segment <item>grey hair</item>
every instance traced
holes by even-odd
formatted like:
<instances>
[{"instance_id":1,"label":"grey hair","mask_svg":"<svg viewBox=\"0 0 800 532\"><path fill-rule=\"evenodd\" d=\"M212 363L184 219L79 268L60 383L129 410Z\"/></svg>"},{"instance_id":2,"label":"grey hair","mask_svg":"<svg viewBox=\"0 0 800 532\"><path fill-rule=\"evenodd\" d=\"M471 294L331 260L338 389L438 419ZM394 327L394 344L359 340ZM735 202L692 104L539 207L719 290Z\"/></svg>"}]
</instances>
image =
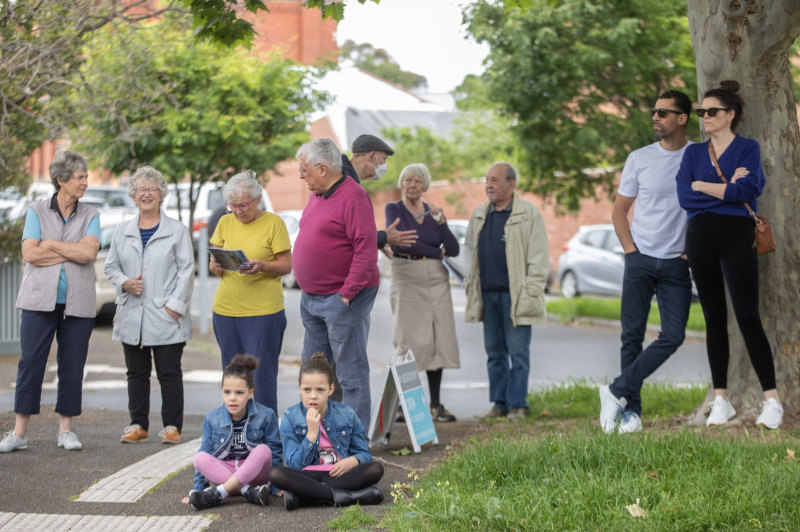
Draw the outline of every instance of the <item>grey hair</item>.
<instances>
[{"instance_id":1,"label":"grey hair","mask_svg":"<svg viewBox=\"0 0 800 532\"><path fill-rule=\"evenodd\" d=\"M419 163L413 163L404 167L401 172L397 184L398 188L402 189L402 183L405 177L409 175L413 175L422 178L423 182L423 191L427 191L431 182L431 175L426 165Z\"/></svg>"},{"instance_id":2,"label":"grey hair","mask_svg":"<svg viewBox=\"0 0 800 532\"><path fill-rule=\"evenodd\" d=\"M70 150L58 150L49 166L49 172L52 184L56 191L59 191L61 187L60 183L69 181L74 173L79 170L88 171L88 163L86 158L77 152Z\"/></svg>"},{"instance_id":3,"label":"grey hair","mask_svg":"<svg viewBox=\"0 0 800 532\"><path fill-rule=\"evenodd\" d=\"M506 169L506 181L518 181L518 171L510 163L503 161L498 161L491 166L500 165L504 165Z\"/></svg>"},{"instance_id":4,"label":"grey hair","mask_svg":"<svg viewBox=\"0 0 800 532\"><path fill-rule=\"evenodd\" d=\"M228 203L233 196L242 193L246 193L252 199L262 198L262 186L257 180L255 172L247 169L246 171L236 174L229 179L222 189L222 195Z\"/></svg>"},{"instance_id":5,"label":"grey hair","mask_svg":"<svg viewBox=\"0 0 800 532\"><path fill-rule=\"evenodd\" d=\"M298 150L296 154L296 159L299 159L304 156L308 165L323 164L329 168L338 172L342 172L342 164L341 153L332 139L328 138L322 138L313 140L302 145Z\"/></svg>"},{"instance_id":6,"label":"grey hair","mask_svg":"<svg viewBox=\"0 0 800 532\"><path fill-rule=\"evenodd\" d=\"M160 172L151 166L144 166L137 169L131 177L128 186L128 194L133 198L140 181L149 181L155 183L159 190L160 198L159 205L162 205L168 193L168 188L167 181Z\"/></svg>"}]
</instances>

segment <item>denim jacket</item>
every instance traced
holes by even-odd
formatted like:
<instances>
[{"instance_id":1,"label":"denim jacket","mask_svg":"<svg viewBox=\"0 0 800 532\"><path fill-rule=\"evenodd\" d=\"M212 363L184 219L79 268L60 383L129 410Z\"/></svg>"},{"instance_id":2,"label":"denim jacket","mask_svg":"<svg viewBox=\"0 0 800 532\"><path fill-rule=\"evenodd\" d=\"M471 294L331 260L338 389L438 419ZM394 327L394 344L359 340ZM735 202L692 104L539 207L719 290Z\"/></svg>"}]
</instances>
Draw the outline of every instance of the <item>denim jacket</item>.
<instances>
[{"instance_id":1,"label":"denim jacket","mask_svg":"<svg viewBox=\"0 0 800 532\"><path fill-rule=\"evenodd\" d=\"M342 403L328 400L326 412L321 421L334 449L341 459L354 456L362 463L372 462L372 458L369 450L364 428L353 409ZM284 456L285 466L297 469L301 469L307 466L319 463L319 434L314 442L309 441L306 437L308 430L306 417L307 411L301 402L287 409L283 416L280 428L281 437L285 451Z\"/></svg>"},{"instance_id":2,"label":"denim jacket","mask_svg":"<svg viewBox=\"0 0 800 532\"><path fill-rule=\"evenodd\" d=\"M247 404L247 418L244 429L245 442L249 450L263 443L268 445L271 451L273 464L281 464L283 460L281 443L278 431L278 418L272 409L250 399ZM199 452L207 452L216 458L223 459L227 457L233 435L233 421L226 407L222 405L205 416L202 427L203 437ZM194 478L194 490L201 490L208 486L208 481L197 469ZM272 491L275 495L278 490L273 487Z\"/></svg>"}]
</instances>

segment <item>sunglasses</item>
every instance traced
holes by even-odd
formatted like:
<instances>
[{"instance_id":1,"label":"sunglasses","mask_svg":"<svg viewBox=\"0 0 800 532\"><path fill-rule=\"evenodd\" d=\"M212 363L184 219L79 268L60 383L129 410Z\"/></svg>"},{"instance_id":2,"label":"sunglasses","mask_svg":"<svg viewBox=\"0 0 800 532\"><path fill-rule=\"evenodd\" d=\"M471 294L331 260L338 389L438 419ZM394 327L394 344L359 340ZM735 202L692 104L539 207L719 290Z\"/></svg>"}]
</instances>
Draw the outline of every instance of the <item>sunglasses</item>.
<instances>
[{"instance_id":1,"label":"sunglasses","mask_svg":"<svg viewBox=\"0 0 800 532\"><path fill-rule=\"evenodd\" d=\"M706 109L704 108L700 108L696 109L697 116L701 118L705 116L706 112L710 117L714 117L720 111L729 111L732 109L730 108L711 107Z\"/></svg>"},{"instance_id":2,"label":"sunglasses","mask_svg":"<svg viewBox=\"0 0 800 532\"><path fill-rule=\"evenodd\" d=\"M681 111L671 109L659 108L654 108L650 110L651 114L651 118L657 114L661 118L665 118L669 113L673 113L678 115L685 114Z\"/></svg>"}]
</instances>

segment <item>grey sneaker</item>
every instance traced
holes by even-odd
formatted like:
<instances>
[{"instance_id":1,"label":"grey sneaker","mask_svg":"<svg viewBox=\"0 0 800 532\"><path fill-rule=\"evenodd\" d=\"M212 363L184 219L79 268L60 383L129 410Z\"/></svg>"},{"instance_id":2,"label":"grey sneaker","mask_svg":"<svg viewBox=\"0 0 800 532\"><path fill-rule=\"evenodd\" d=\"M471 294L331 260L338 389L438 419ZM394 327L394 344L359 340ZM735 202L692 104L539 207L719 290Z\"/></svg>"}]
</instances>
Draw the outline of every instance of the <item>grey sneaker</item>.
<instances>
[{"instance_id":1,"label":"grey sneaker","mask_svg":"<svg viewBox=\"0 0 800 532\"><path fill-rule=\"evenodd\" d=\"M528 416L529 409L520 407L521 408L514 408L510 410L506 417L509 421L513 422L518 421L524 419Z\"/></svg>"},{"instance_id":2,"label":"grey sneaker","mask_svg":"<svg viewBox=\"0 0 800 532\"><path fill-rule=\"evenodd\" d=\"M82 450L82 445L75 434L75 433L69 430L61 432L58 436L58 447L64 448L66 450Z\"/></svg>"},{"instance_id":3,"label":"grey sneaker","mask_svg":"<svg viewBox=\"0 0 800 532\"><path fill-rule=\"evenodd\" d=\"M191 490L189 496L191 506L196 510L201 510L217 506L221 503L222 497L215 487L208 487L201 491L195 490Z\"/></svg>"},{"instance_id":4,"label":"grey sneaker","mask_svg":"<svg viewBox=\"0 0 800 532\"><path fill-rule=\"evenodd\" d=\"M267 506L269 503L269 490L270 492L269 484L266 484L258 486L250 486L243 496L250 503L256 505Z\"/></svg>"},{"instance_id":5,"label":"grey sneaker","mask_svg":"<svg viewBox=\"0 0 800 532\"><path fill-rule=\"evenodd\" d=\"M624 410L627 403L626 398L617 398L610 390L610 385L604 385L599 390L601 409L599 419L602 428L605 433L610 433L614 431L617 421Z\"/></svg>"},{"instance_id":6,"label":"grey sneaker","mask_svg":"<svg viewBox=\"0 0 800 532\"><path fill-rule=\"evenodd\" d=\"M18 437L13 431L9 432L6 432L0 444L0 453L6 453L17 450L27 450L27 439Z\"/></svg>"},{"instance_id":7,"label":"grey sneaker","mask_svg":"<svg viewBox=\"0 0 800 532\"><path fill-rule=\"evenodd\" d=\"M508 413L501 410L494 405L489 411L480 417L480 419L494 419L506 417Z\"/></svg>"},{"instance_id":8,"label":"grey sneaker","mask_svg":"<svg viewBox=\"0 0 800 532\"><path fill-rule=\"evenodd\" d=\"M642 424L640 416L630 410L625 410L622 414L618 430L619 434L633 433L642 431Z\"/></svg>"}]
</instances>

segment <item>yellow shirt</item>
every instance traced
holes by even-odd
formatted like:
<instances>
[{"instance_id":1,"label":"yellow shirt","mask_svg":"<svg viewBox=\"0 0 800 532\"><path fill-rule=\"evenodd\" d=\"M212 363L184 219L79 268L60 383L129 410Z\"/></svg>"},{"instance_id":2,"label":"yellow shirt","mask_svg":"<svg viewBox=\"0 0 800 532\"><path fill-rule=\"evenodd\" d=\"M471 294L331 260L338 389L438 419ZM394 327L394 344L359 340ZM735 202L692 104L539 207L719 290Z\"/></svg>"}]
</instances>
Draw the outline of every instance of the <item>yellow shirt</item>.
<instances>
[{"instance_id":1,"label":"yellow shirt","mask_svg":"<svg viewBox=\"0 0 800 532\"><path fill-rule=\"evenodd\" d=\"M283 291L280 278L265 273L249 274L228 271L224 271L214 299L213 310L217 314L233 317L246 317L273 314L284 309ZM290 239L284 223L280 217L266 211L262 216L246 224L239 222L233 214L224 215L220 220L210 241L212 245L228 249L241 249L250 260L274 261L276 254L291 249Z\"/></svg>"}]
</instances>

